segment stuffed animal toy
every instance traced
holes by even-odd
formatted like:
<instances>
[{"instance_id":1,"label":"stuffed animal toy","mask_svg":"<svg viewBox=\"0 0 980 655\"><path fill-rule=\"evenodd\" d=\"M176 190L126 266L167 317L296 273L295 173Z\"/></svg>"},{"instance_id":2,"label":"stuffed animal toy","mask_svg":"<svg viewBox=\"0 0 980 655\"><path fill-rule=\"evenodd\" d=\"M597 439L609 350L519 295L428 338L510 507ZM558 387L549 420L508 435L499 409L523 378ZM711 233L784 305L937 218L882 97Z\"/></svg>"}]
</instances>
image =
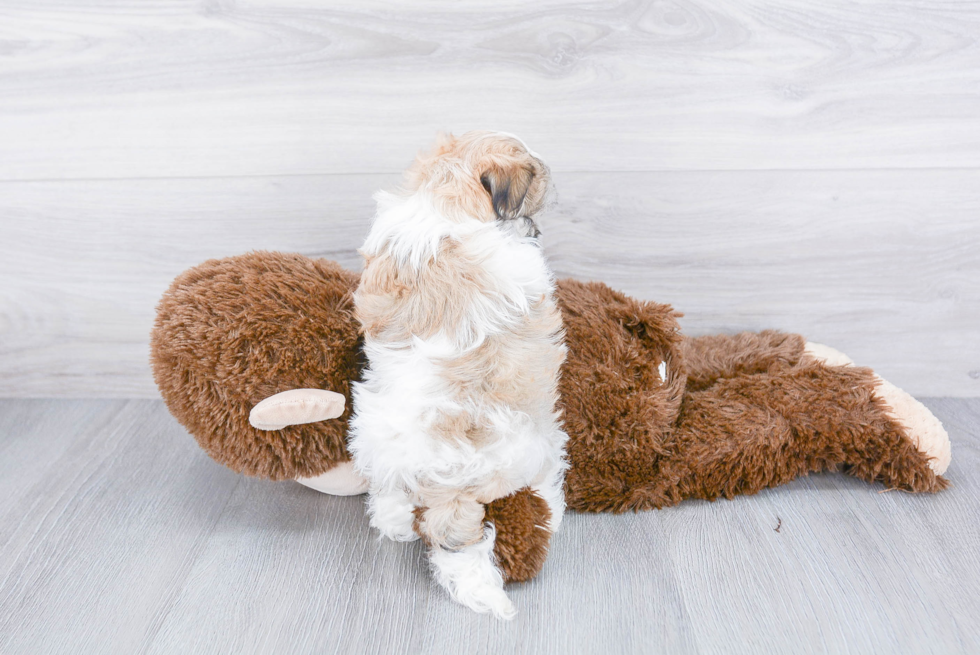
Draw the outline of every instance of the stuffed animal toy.
<instances>
[{"instance_id":1,"label":"stuffed animal toy","mask_svg":"<svg viewBox=\"0 0 980 655\"><path fill-rule=\"evenodd\" d=\"M835 470L911 492L937 492L949 484L942 476L950 461L950 442L938 419L912 397L830 348L806 342L801 336L773 331L692 338L683 337L672 307L633 299L600 283L560 280L557 297L566 329L568 353L560 384L569 466L565 483L568 509L583 512L660 509L688 498L716 499L754 493L811 472ZM350 387L364 363L351 298L360 276L328 261L287 254L258 252L207 262L178 276L160 303L151 341L153 375L170 410L212 458L238 472L274 480L294 479L328 494L364 493L366 483L354 470L344 440L350 412ZM495 557L505 581L524 581L536 575L545 561L549 539L547 503L527 489L487 504L485 518L496 527Z\"/></svg>"}]
</instances>

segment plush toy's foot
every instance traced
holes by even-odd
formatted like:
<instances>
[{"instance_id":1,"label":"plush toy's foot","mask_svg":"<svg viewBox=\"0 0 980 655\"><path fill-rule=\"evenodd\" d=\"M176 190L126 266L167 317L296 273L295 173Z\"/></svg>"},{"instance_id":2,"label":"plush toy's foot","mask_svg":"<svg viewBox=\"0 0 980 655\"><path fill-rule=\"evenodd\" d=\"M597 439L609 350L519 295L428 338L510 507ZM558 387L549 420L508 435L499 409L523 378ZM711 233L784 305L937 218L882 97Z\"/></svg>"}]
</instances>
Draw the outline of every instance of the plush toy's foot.
<instances>
[{"instance_id":1,"label":"plush toy's foot","mask_svg":"<svg viewBox=\"0 0 980 655\"><path fill-rule=\"evenodd\" d=\"M353 462L348 461L336 465L331 469L318 476L310 478L296 478L296 481L303 485L326 494L345 496L358 495L368 492L368 480L354 471Z\"/></svg>"},{"instance_id":2,"label":"plush toy's foot","mask_svg":"<svg viewBox=\"0 0 980 655\"><path fill-rule=\"evenodd\" d=\"M906 430L910 439L919 451L929 458L929 468L938 475L942 475L948 467L951 460L951 446L948 435L938 418L926 407L906 392L876 375L878 382L875 392L889 407L892 418ZM820 344L806 343L805 355L828 366L846 366L854 364L851 359L835 349Z\"/></svg>"},{"instance_id":3,"label":"plush toy's foot","mask_svg":"<svg viewBox=\"0 0 980 655\"><path fill-rule=\"evenodd\" d=\"M525 488L509 496L496 499L486 506L485 520L494 526L496 534L493 548L494 560L506 582L523 582L534 578L541 570L547 557L552 530L548 526L558 526L552 519L552 505L530 488ZM564 497L560 506L564 509Z\"/></svg>"},{"instance_id":4,"label":"plush toy's foot","mask_svg":"<svg viewBox=\"0 0 980 655\"><path fill-rule=\"evenodd\" d=\"M920 451L930 458L929 467L938 475L944 474L951 461L951 445L948 434L937 417L931 413L929 409L906 392L878 376L879 384L875 393L888 404L896 421L906 428L913 442Z\"/></svg>"},{"instance_id":5,"label":"plush toy's foot","mask_svg":"<svg viewBox=\"0 0 980 655\"><path fill-rule=\"evenodd\" d=\"M435 577L438 583L448 590L453 599L479 613L492 612L497 618L511 620L516 614L516 610L503 589L503 577L493 562L492 553L495 541L495 530L493 525L487 525L484 530L484 537L480 542L455 551L451 551L436 547L430 549L430 557Z\"/></svg>"}]
</instances>

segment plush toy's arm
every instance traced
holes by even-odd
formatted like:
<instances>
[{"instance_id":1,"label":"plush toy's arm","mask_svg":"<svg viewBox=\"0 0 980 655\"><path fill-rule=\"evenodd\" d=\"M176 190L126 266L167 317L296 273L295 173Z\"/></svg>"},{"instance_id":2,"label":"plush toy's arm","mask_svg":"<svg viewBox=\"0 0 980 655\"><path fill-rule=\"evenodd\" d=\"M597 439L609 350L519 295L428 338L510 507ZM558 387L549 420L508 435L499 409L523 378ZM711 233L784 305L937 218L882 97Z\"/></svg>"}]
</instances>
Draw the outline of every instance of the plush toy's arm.
<instances>
[{"instance_id":1,"label":"plush toy's arm","mask_svg":"<svg viewBox=\"0 0 980 655\"><path fill-rule=\"evenodd\" d=\"M295 389L276 394L263 400L253 407L249 415L249 423L258 430L280 430L288 426L316 422L336 418L342 415L345 407L345 399L343 395L330 391L315 389Z\"/></svg>"}]
</instances>

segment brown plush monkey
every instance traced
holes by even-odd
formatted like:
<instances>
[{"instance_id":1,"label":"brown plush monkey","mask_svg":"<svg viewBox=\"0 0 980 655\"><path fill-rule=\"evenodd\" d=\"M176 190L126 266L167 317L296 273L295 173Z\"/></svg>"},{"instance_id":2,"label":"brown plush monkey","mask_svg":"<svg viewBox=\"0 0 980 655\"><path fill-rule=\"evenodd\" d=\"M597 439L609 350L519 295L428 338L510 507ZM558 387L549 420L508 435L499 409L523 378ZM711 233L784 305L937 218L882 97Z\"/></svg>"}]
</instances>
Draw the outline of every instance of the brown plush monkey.
<instances>
[{"instance_id":1,"label":"brown plush monkey","mask_svg":"<svg viewBox=\"0 0 980 655\"><path fill-rule=\"evenodd\" d=\"M941 475L950 462L950 442L940 423L923 405L865 368L855 367L844 355L794 335L771 331L685 339L670 306L634 300L601 284L561 280L557 294L567 334L568 355L560 385L570 467L566 477L566 501L570 510L591 512L657 509L691 498L713 499L753 493L814 471L840 469L851 475L910 491L938 491L949 484ZM260 252L208 262L179 275L160 303L151 342L153 374L169 409L213 459L239 472L275 480L294 479L327 493L361 494L367 487L354 471L345 444L351 382L357 380L363 363L351 296L359 276L329 261L286 254ZM506 580L530 580L541 569L548 550L547 504L527 490L488 504L485 518L496 525L495 557Z\"/></svg>"}]
</instances>

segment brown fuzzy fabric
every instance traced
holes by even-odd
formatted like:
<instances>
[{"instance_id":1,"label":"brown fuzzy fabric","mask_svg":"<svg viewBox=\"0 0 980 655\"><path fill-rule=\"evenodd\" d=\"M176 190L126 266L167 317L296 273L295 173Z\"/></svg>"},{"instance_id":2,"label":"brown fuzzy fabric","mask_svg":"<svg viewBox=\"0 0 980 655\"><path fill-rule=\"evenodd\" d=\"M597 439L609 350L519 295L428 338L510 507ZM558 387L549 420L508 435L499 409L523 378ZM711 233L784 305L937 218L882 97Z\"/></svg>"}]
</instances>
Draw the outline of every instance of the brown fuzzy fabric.
<instances>
[{"instance_id":1,"label":"brown fuzzy fabric","mask_svg":"<svg viewBox=\"0 0 980 655\"><path fill-rule=\"evenodd\" d=\"M485 521L494 524L496 531L493 551L496 562L505 582L523 582L534 578L540 571L547 557L549 544L552 534L546 527L552 515L546 501L531 489L524 488L509 496L497 499L485 506ZM420 525L426 511L424 507L414 507L414 531L428 548L433 547Z\"/></svg>"},{"instance_id":2,"label":"brown fuzzy fabric","mask_svg":"<svg viewBox=\"0 0 980 655\"><path fill-rule=\"evenodd\" d=\"M602 284L563 280L559 282L558 298L566 329L568 354L559 383L566 430L569 435L567 451L571 466L566 476L566 501L569 508L595 511L618 508L626 501L631 489L643 487L656 478L659 459L670 454L668 440L680 410L685 382L680 332L675 313L669 306L637 301ZM667 380L662 382L657 371L661 362L666 362Z\"/></svg>"},{"instance_id":3,"label":"brown fuzzy fabric","mask_svg":"<svg viewBox=\"0 0 980 655\"><path fill-rule=\"evenodd\" d=\"M160 301L151 340L151 362L156 383L171 412L214 459L238 472L278 480L319 475L339 462L349 460L345 440L350 408L350 382L359 378L359 335L352 314L351 292L359 276L329 261L284 254L258 252L226 259L211 260L180 275ZM347 411L337 420L288 427L277 432L253 429L247 420L252 407L267 396L294 388L330 389L348 397Z\"/></svg>"},{"instance_id":4,"label":"brown fuzzy fabric","mask_svg":"<svg viewBox=\"0 0 980 655\"><path fill-rule=\"evenodd\" d=\"M803 337L771 331L685 339L670 306L634 300L602 284L561 280L556 291L567 334L568 355L560 382L570 466L566 479L566 500L571 510L616 512L664 507L688 498L713 499L757 492L810 472L839 469L863 479L911 491L937 491L946 487L873 392L875 382L870 369L827 366L802 359ZM161 302L152 338L153 375L171 411L214 459L240 472L277 479L316 475L349 458L344 441L350 407L340 419L269 432L254 430L247 416L257 401L293 387L329 389L349 396L349 384L360 376L359 342L350 297L359 277L331 262L275 253L254 253L205 263L179 276ZM509 581L530 579L542 567L550 535L536 527L545 523L547 507L539 497L525 491L489 504L486 514L499 530L495 553ZM657 368L666 363L666 380L661 380Z\"/></svg>"},{"instance_id":5,"label":"brown fuzzy fabric","mask_svg":"<svg viewBox=\"0 0 980 655\"><path fill-rule=\"evenodd\" d=\"M506 582L523 582L531 579L539 573L546 560L551 533L546 527L552 515L545 500L529 489L523 489L510 496L492 501L486 508L486 520L493 523L496 528L496 537L494 545L494 554Z\"/></svg>"},{"instance_id":6,"label":"brown fuzzy fabric","mask_svg":"<svg viewBox=\"0 0 980 655\"><path fill-rule=\"evenodd\" d=\"M686 395L672 445L674 455L661 466L659 483L641 491L633 489L629 510L662 507L692 497L709 499L754 493L811 472L841 469L868 481L879 481L892 488L936 492L949 484L930 470L927 458L916 449L901 427L887 416L884 403L873 394L875 379L871 369L855 367L831 367L811 363L787 366L761 374L723 379L711 388Z\"/></svg>"},{"instance_id":7,"label":"brown fuzzy fabric","mask_svg":"<svg viewBox=\"0 0 980 655\"><path fill-rule=\"evenodd\" d=\"M685 339L682 346L688 379L686 387L687 392L708 388L720 379L767 373L770 369L795 365L800 361L806 342L802 336L770 330L766 330L758 333L744 332L733 335L713 335Z\"/></svg>"},{"instance_id":8,"label":"brown fuzzy fabric","mask_svg":"<svg viewBox=\"0 0 980 655\"><path fill-rule=\"evenodd\" d=\"M602 285L562 281L558 293L565 323L569 351L561 382L571 468L566 477L566 499L569 509L590 512L639 510L671 506L686 498L713 499L753 493L813 471L842 469L853 475L911 491L938 491L948 483L933 473L900 426L890 419L881 400L873 396L874 376L869 369L800 363L806 341L802 337L773 331L682 339L671 307L633 300ZM667 383L661 383L655 369L661 360L667 362Z\"/></svg>"}]
</instances>

